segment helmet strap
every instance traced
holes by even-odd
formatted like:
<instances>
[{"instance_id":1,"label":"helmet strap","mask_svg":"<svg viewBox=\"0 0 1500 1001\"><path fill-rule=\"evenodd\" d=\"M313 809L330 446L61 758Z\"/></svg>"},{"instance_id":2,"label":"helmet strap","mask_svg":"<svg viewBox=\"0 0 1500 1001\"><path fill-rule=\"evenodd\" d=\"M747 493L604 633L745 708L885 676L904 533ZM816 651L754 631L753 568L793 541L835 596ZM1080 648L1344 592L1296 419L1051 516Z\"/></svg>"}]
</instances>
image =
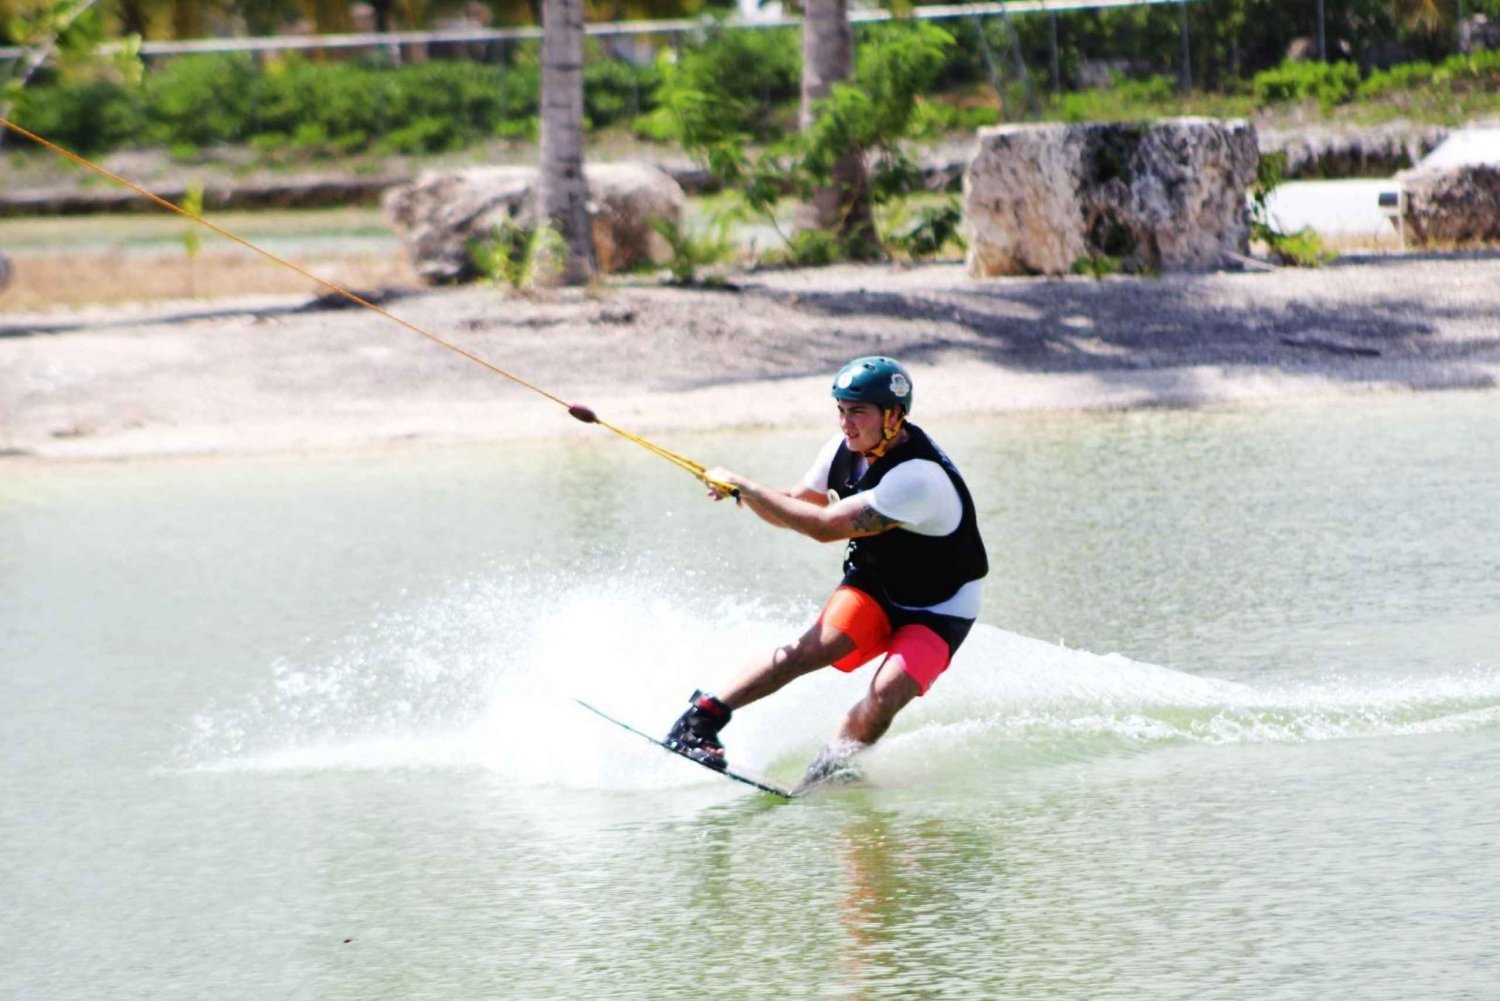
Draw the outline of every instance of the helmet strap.
<instances>
[{"instance_id":1,"label":"helmet strap","mask_svg":"<svg viewBox=\"0 0 1500 1001\"><path fill-rule=\"evenodd\" d=\"M904 412L898 412L897 408L893 407L882 411L882 439L876 448L863 454L872 462L879 459L887 452L903 429L904 423Z\"/></svg>"}]
</instances>

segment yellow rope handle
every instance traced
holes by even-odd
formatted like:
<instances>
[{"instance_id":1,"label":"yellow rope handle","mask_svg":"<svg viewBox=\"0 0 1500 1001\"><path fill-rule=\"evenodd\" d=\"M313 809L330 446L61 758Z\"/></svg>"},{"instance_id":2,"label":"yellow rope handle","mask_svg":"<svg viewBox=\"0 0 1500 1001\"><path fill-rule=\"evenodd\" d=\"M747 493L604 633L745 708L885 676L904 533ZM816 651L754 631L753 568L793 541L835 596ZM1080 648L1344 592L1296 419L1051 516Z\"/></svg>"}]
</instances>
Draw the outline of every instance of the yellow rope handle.
<instances>
[{"instance_id":1,"label":"yellow rope handle","mask_svg":"<svg viewBox=\"0 0 1500 1001\"><path fill-rule=\"evenodd\" d=\"M184 208L105 168L26 129L7 118L0 117L0 125L57 154L87 169L127 188L168 210L201 225L244 247L294 271L315 283L509 380L562 406L578 420L598 425L677 465L714 489L738 495L730 485L706 476L705 466L598 418L591 409L580 404L573 404L454 343L373 303L333 282L323 278L205 218Z\"/></svg>"}]
</instances>

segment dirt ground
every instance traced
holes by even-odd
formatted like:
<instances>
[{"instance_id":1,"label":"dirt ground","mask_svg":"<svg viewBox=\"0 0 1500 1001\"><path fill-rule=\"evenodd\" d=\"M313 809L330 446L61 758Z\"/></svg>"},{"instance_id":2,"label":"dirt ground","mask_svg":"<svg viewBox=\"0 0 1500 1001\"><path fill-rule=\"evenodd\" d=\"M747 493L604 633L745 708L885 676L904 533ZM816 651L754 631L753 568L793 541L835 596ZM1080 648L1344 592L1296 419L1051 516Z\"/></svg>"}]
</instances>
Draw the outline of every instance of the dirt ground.
<instances>
[{"instance_id":1,"label":"dirt ground","mask_svg":"<svg viewBox=\"0 0 1500 1001\"><path fill-rule=\"evenodd\" d=\"M682 289L643 282L520 297L481 286L398 294L382 302L391 312L566 400L588 403L605 419L637 432L817 423L829 419L828 383L836 367L853 356L882 352L900 358L914 370L918 420L1027 410L1232 405L1318 395L1496 386L1500 371L1500 253L1350 258L1323 269L1140 278L970 280L959 265L857 266L738 275L730 290ZM307 296L280 295L0 316L0 450L10 462L367 448L391 443L553 438L602 433L570 420L560 406L389 320L358 307L329 308Z\"/></svg>"}]
</instances>

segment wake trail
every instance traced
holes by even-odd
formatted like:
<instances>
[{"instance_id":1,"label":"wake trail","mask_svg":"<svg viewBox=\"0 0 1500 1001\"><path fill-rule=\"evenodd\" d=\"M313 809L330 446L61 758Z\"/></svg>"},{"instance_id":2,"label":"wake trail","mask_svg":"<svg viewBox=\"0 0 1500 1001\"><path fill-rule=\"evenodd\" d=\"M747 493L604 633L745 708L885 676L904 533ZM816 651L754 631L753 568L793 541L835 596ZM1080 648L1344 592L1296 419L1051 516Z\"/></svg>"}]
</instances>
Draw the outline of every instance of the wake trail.
<instances>
[{"instance_id":1,"label":"wake trail","mask_svg":"<svg viewBox=\"0 0 1500 1001\"><path fill-rule=\"evenodd\" d=\"M631 789L665 788L705 781L697 768L624 740L571 703L579 696L649 732L666 731L694 688L721 685L750 657L784 643L811 622L812 612L708 591L689 575L620 574L614 569L587 574L510 573L456 583L443 595L380 615L313 656L278 659L243 702L209 706L191 721L180 764L194 770L259 772L410 769L478 769L519 785ZM908 707L877 751L879 758L941 758L952 750L1029 762L1107 756L1169 745L1287 743L1463 731L1500 725L1500 672L1482 670L1409 678L1333 678L1251 686L1051 644L980 623L931 694ZM738 714L724 735L736 762L783 778L796 776L868 685L869 667L854 674L818 671Z\"/></svg>"}]
</instances>

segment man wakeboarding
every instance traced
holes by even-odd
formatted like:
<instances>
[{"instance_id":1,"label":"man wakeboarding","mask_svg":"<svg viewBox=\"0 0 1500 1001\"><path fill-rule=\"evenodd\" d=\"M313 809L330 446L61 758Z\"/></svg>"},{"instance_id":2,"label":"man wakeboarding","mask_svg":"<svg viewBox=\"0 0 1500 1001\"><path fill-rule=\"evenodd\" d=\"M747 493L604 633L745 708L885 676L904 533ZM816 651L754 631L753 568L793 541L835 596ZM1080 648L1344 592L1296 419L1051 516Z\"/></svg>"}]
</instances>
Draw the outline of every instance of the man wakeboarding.
<instances>
[{"instance_id":1,"label":"man wakeboarding","mask_svg":"<svg viewBox=\"0 0 1500 1001\"><path fill-rule=\"evenodd\" d=\"M779 491L722 469L710 470L708 480L731 488L738 501L771 525L796 531L820 542L848 541L843 578L811 628L795 641L749 663L717 696L697 690L665 739L673 750L720 769L727 761L719 733L735 712L779 690L793 679L830 665L846 673L881 657L865 696L847 712L836 735L810 763L802 786L853 774L851 758L883 736L900 709L929 690L967 635L981 607L981 580L989 570L972 497L954 464L919 427L909 422L914 388L908 371L894 359L876 356L854 359L838 371L832 387L840 432L827 443L798 487ZM710 488L710 496L721 501L731 491Z\"/></svg>"}]
</instances>

